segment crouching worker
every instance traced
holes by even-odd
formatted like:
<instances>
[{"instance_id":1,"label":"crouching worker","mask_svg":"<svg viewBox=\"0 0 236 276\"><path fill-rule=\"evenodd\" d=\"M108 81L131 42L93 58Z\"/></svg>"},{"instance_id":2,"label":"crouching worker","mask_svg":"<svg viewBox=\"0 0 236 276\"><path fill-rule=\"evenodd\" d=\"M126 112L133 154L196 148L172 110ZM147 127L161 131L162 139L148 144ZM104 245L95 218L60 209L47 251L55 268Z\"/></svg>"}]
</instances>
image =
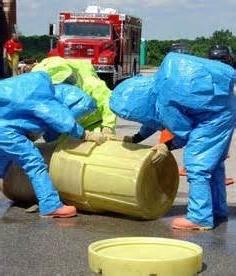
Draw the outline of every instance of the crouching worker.
<instances>
[{"instance_id":1,"label":"crouching worker","mask_svg":"<svg viewBox=\"0 0 236 276\"><path fill-rule=\"evenodd\" d=\"M186 167L189 185L189 196L186 217L176 218L172 223L172 228L205 230L213 228L218 220L227 219L228 211L226 200L226 194L224 182L225 176L224 161L228 151L233 131L233 111L231 107L234 100L233 91L233 67L218 62L191 56L171 53L164 60L155 78L137 77L125 81L115 88L110 101L110 108L118 115L126 119L143 123L139 133L125 139L137 144L161 128L166 128L175 135L175 139L152 149L158 151L158 156L166 157L168 150L184 147L184 163Z\"/></svg>"},{"instance_id":2,"label":"crouching worker","mask_svg":"<svg viewBox=\"0 0 236 276\"><path fill-rule=\"evenodd\" d=\"M84 117L78 121L85 129L92 130L97 132L101 131L107 136L113 137L115 129L116 121L116 117L114 113L110 110L109 105L109 99L111 94L111 90L107 86L105 82L99 78L92 64L86 60L72 59L66 59L59 57L51 57L43 60L32 69L33 72L39 71L43 71L49 74L52 80L53 84L59 84L67 82L68 83L73 84L81 89L90 96L94 99L97 105L97 109L94 113Z\"/></svg>"},{"instance_id":3,"label":"crouching worker","mask_svg":"<svg viewBox=\"0 0 236 276\"><path fill-rule=\"evenodd\" d=\"M75 120L70 110L67 106L56 99L54 88L49 77L46 73L39 72L35 73L30 73L4 80L0 82L0 156L0 177L3 178L10 163L14 162L23 168L32 185L39 202L40 215L47 217L71 217L76 215L76 207L63 205L55 188L49 176L46 165L39 151L28 137L31 137L31 133L35 134L40 134L51 130L56 133L66 134L75 139L88 140L99 142L103 142L102 137L95 136L91 133L84 130Z\"/></svg>"},{"instance_id":4,"label":"crouching worker","mask_svg":"<svg viewBox=\"0 0 236 276\"><path fill-rule=\"evenodd\" d=\"M95 102L92 98L79 88L73 85L72 85L64 83L60 84L54 85L55 93L55 98L62 104L68 107L72 115L77 122L81 120L89 115L94 113L97 109L97 107ZM43 136L46 142L52 142L57 140L61 141L57 139L61 136L61 133L55 131L55 129L49 128L43 135ZM97 137L98 141L101 137L103 139L105 135L100 135L100 133L96 133L87 131L87 135L89 133L95 140Z\"/></svg>"}]
</instances>

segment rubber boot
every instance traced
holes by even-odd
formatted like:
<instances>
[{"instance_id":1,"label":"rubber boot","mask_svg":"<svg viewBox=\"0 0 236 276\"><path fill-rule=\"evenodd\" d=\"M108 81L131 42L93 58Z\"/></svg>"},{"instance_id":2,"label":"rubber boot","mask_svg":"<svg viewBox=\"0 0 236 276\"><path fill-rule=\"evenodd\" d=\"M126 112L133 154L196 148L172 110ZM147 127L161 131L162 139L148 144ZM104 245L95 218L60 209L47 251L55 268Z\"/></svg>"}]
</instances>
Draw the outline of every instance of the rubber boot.
<instances>
[{"instance_id":1,"label":"rubber boot","mask_svg":"<svg viewBox=\"0 0 236 276\"><path fill-rule=\"evenodd\" d=\"M68 206L64 205L60 208L59 208L52 213L45 215L44 215L40 217L51 218L68 218L76 216L77 214L76 208L73 206Z\"/></svg>"},{"instance_id":2,"label":"rubber boot","mask_svg":"<svg viewBox=\"0 0 236 276\"><path fill-rule=\"evenodd\" d=\"M186 230L195 230L204 231L212 229L211 227L207 227L196 224L187 219L183 217L178 217L173 220L171 225L173 229Z\"/></svg>"},{"instance_id":3,"label":"rubber boot","mask_svg":"<svg viewBox=\"0 0 236 276\"><path fill-rule=\"evenodd\" d=\"M232 178L226 178L225 181L225 185L228 186L234 184L234 179Z\"/></svg>"},{"instance_id":4,"label":"rubber boot","mask_svg":"<svg viewBox=\"0 0 236 276\"><path fill-rule=\"evenodd\" d=\"M187 176L187 173L185 168L183 167L179 167L179 176Z\"/></svg>"}]
</instances>

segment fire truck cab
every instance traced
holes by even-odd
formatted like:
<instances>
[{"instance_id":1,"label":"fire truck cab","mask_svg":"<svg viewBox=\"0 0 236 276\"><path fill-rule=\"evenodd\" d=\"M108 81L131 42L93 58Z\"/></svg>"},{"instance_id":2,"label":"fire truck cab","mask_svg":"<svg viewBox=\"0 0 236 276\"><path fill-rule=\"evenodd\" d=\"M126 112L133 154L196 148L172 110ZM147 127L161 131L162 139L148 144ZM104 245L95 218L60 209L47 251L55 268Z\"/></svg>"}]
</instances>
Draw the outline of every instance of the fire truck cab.
<instances>
[{"instance_id":1,"label":"fire truck cab","mask_svg":"<svg viewBox=\"0 0 236 276\"><path fill-rule=\"evenodd\" d=\"M87 59L93 64L100 77L106 81L109 86L111 86L120 80L139 73L140 69L140 47L142 23L140 19L127 15L118 13L116 10L108 8L107 9L103 9L97 6L89 6L83 13L63 12L60 13L59 22L59 35L56 47L49 52L49 56L59 56L71 59Z\"/></svg>"}]
</instances>

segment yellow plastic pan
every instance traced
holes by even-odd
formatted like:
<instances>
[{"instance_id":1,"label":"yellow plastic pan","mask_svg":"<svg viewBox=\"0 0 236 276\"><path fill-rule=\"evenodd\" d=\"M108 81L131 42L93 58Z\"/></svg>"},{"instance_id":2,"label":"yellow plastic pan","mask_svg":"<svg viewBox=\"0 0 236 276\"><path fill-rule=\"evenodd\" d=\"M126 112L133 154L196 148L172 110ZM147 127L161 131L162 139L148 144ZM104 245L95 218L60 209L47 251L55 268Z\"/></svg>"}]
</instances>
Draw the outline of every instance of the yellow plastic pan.
<instances>
[{"instance_id":1,"label":"yellow plastic pan","mask_svg":"<svg viewBox=\"0 0 236 276\"><path fill-rule=\"evenodd\" d=\"M201 247L193 243L172 239L136 237L138 238L120 238L104 240L93 243L89 247L89 264L92 271L104 276L193 276L202 270L202 261L203 251Z\"/></svg>"}]
</instances>

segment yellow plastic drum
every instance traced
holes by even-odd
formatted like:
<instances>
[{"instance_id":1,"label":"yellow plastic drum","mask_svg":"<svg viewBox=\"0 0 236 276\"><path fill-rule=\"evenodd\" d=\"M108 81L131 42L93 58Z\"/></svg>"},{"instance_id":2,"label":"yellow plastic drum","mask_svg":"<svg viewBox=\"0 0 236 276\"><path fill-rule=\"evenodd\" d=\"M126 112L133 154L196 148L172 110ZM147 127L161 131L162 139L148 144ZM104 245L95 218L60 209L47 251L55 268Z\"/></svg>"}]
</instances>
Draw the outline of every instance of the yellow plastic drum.
<instances>
[{"instance_id":1,"label":"yellow plastic drum","mask_svg":"<svg viewBox=\"0 0 236 276\"><path fill-rule=\"evenodd\" d=\"M50 164L50 174L56 187L65 201L73 204L82 210L97 212L111 211L133 216L146 219L155 219L166 213L172 205L176 195L178 186L178 171L176 162L171 152L168 157L158 164L153 165L151 159L153 152L150 147L114 141L108 141L102 145L98 146L91 142L82 142L67 140L61 144L54 152Z\"/></svg>"},{"instance_id":2,"label":"yellow plastic drum","mask_svg":"<svg viewBox=\"0 0 236 276\"><path fill-rule=\"evenodd\" d=\"M202 270L202 263L203 251L201 247L192 243L178 240L158 238L119 238L100 241L94 243L89 246L89 265L92 271L103 276L182 276L193 276Z\"/></svg>"}]
</instances>

